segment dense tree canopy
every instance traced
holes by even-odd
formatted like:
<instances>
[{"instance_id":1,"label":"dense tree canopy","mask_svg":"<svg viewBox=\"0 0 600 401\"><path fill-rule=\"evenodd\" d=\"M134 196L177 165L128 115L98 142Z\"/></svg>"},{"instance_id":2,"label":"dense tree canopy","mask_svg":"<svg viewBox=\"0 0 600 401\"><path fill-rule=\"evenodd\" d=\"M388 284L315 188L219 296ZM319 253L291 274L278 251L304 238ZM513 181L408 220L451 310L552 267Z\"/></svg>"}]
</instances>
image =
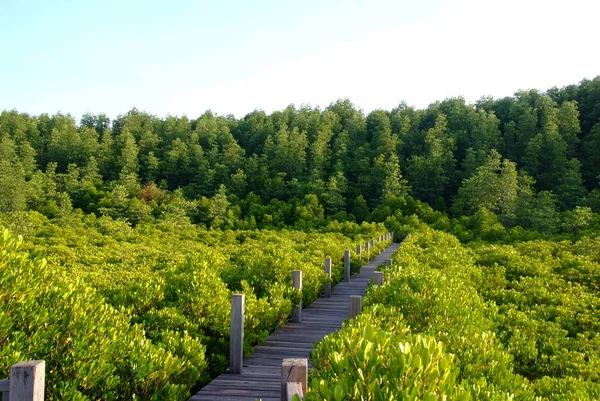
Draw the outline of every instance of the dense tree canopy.
<instances>
[{"instance_id":1,"label":"dense tree canopy","mask_svg":"<svg viewBox=\"0 0 600 401\"><path fill-rule=\"evenodd\" d=\"M269 115L257 110L240 119L207 112L196 119L171 116L162 118L134 109L112 121L105 114L85 114L78 123L68 114L33 116L15 111L3 111L0 116L0 181L3 193L0 209L6 212L34 209L54 218L62 208L77 207L85 212L125 219L131 224L162 215L176 189L192 206L187 216L205 224L224 223L227 215L252 226L268 215L273 226L294 224L312 213L327 219L364 221L377 208L407 195L430 204L436 210L449 211L456 217L473 214L482 208L501 215L505 224L534 228L536 224L519 221L519 216L539 201L556 214L581 206L599 213L600 137L600 77L563 88L553 88L544 93L534 90L516 92L514 96L500 99L484 98L472 105L461 98L449 98L421 110L402 104L390 111L376 109L367 115L347 100L338 100L325 109L291 106ZM162 195L148 198L148 192Z\"/></svg>"}]
</instances>

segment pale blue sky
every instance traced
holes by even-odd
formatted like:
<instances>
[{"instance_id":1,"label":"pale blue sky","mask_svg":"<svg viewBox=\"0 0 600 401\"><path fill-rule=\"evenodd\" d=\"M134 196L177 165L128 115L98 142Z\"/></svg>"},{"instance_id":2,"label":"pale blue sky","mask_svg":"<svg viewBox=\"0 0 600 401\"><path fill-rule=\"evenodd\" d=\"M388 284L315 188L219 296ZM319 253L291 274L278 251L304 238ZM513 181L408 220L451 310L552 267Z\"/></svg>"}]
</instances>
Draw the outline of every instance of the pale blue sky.
<instances>
[{"instance_id":1,"label":"pale blue sky","mask_svg":"<svg viewBox=\"0 0 600 401\"><path fill-rule=\"evenodd\" d=\"M471 102L484 95L505 96L524 88L545 89L577 82L600 74L597 22L600 6L597 0L542 1L538 0L477 0L389 1L384 0L312 1L153 1L0 0L0 110L13 109L34 114L62 112L79 117L86 112L105 112L112 118L135 107L160 116L185 114L195 118L207 109L240 117L254 109L279 110L291 103L326 107L330 102L346 97L367 112L377 108L393 108L402 100L419 108L449 96L464 96Z\"/></svg>"}]
</instances>

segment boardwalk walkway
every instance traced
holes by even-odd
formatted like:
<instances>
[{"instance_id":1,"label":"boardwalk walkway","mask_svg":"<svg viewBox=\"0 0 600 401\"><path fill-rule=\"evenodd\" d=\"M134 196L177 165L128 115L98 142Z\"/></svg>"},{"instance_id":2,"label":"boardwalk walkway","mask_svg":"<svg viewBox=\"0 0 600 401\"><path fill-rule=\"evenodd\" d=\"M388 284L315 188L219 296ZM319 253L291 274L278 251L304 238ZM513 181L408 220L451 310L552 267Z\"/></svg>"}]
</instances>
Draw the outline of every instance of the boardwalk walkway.
<instances>
[{"instance_id":1,"label":"boardwalk walkway","mask_svg":"<svg viewBox=\"0 0 600 401\"><path fill-rule=\"evenodd\" d=\"M265 344L257 346L253 355L243 361L243 374L222 374L198 392L190 401L253 401L260 398L264 401L280 401L281 371L282 358L308 358L313 344L321 340L324 336L340 329L342 324L348 317L349 295L364 295L368 283L372 276L375 269L395 252L400 244L394 243L388 247L370 263L362 267L360 273L352 276L350 282L340 282L332 289L331 298L320 298L302 311L302 323L293 323L289 322L271 334Z\"/></svg>"}]
</instances>

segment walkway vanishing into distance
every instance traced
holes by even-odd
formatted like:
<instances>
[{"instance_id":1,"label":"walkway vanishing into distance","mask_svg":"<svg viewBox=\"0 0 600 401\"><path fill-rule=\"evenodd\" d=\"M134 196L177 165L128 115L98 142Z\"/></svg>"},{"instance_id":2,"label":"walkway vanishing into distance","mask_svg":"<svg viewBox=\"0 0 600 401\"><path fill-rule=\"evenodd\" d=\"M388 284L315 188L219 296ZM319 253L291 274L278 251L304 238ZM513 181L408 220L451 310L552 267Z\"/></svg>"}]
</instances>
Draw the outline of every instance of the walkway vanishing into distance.
<instances>
[{"instance_id":1,"label":"walkway vanishing into distance","mask_svg":"<svg viewBox=\"0 0 600 401\"><path fill-rule=\"evenodd\" d=\"M281 370L282 360L286 358L308 358L314 344L329 334L339 330L343 322L348 318L349 308L349 295L363 296L376 268L392 255L400 244L393 243L366 265L362 266L360 273L353 275L350 282L340 282L333 289L329 298L320 298L302 310L302 323L288 322L270 335L265 343L256 347L252 356L244 359L242 374L223 374L201 389L190 401L253 401L260 398L264 401L279 401L281 397ZM309 360L309 368L312 366Z\"/></svg>"}]
</instances>

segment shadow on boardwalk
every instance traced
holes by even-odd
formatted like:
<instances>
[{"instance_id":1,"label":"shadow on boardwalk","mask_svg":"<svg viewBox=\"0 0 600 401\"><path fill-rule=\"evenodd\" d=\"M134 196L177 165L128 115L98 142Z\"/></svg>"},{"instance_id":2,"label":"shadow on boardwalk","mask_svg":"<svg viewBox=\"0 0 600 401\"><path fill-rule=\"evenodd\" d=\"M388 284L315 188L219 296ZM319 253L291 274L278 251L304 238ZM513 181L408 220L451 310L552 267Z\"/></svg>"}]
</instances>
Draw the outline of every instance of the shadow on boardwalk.
<instances>
[{"instance_id":1,"label":"shadow on boardwalk","mask_svg":"<svg viewBox=\"0 0 600 401\"><path fill-rule=\"evenodd\" d=\"M375 269L395 252L400 244L394 243L388 247L370 263L362 267L360 273L352 276L350 282L340 282L333 289L330 298L320 298L306 308L302 310L302 323L288 323L278 329L269 336L265 344L257 346L252 356L244 360L242 374L223 374L201 389L190 401L253 401L261 397L263 401L280 401L281 370L282 358L308 358L313 344L321 340L324 336L340 329L342 324L348 317L349 295L363 295ZM313 366L309 362L309 368Z\"/></svg>"}]
</instances>

